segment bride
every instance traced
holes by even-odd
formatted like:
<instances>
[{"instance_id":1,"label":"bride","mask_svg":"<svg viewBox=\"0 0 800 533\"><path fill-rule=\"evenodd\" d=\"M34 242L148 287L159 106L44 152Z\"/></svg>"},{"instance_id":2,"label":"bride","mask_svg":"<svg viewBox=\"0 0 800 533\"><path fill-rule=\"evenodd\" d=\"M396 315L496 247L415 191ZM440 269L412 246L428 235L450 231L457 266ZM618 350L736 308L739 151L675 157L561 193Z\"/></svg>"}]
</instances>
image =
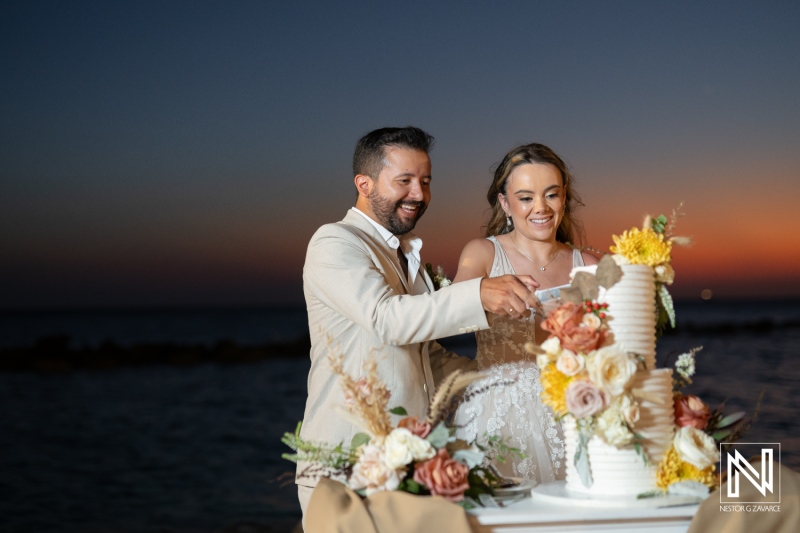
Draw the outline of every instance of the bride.
<instances>
[{"instance_id":1,"label":"bride","mask_svg":"<svg viewBox=\"0 0 800 533\"><path fill-rule=\"evenodd\" d=\"M470 388L474 390L490 382L515 381L509 385L498 385L462 404L456 414L456 422L464 439L482 441L488 435L505 436L505 443L524 452L525 458L510 456L506 462L494 464L503 475L531 480L537 484L564 478L564 442L560 424L540 400L541 385L535 359L523 349L526 342L542 343L549 333L541 329L542 313L557 305L559 289L568 284L572 267L597 264L597 257L580 251L572 245L583 231L571 212L582 203L572 185L573 179L561 158L545 145L534 143L512 149L497 167L487 197L491 207L491 217L486 229L486 238L470 241L462 252L455 282L486 276L493 277L509 274L529 274L539 282L541 288L536 293L542 305L530 318L521 320L494 316L491 329L477 332L477 364L490 375Z\"/></svg>"}]
</instances>

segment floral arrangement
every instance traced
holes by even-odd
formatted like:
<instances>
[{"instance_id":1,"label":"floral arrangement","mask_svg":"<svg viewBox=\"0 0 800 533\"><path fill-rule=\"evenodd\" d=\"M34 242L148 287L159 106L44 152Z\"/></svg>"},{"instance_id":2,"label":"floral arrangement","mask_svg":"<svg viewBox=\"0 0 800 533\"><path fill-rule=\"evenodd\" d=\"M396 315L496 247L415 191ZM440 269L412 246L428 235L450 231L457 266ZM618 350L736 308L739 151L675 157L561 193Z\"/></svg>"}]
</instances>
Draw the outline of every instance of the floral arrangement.
<instances>
[{"instance_id":1,"label":"floral arrangement","mask_svg":"<svg viewBox=\"0 0 800 533\"><path fill-rule=\"evenodd\" d=\"M446 287L452 284L451 280L447 278L442 267L437 265L436 271L433 270L431 263L426 263L425 267L427 273L431 279L434 285L435 290L439 290L441 288Z\"/></svg>"},{"instance_id":2,"label":"floral arrangement","mask_svg":"<svg viewBox=\"0 0 800 533\"><path fill-rule=\"evenodd\" d=\"M680 389L692 383L692 377L695 373L695 356L703 347L697 347L679 356L674 367L676 375L673 380L674 395L675 433L672 446L658 466L656 473L657 484L662 491L674 492L679 485L679 490L702 496L707 495L709 490L718 487L719 477L716 471L716 465L720 458L719 444L723 439L730 443L736 441L749 429L755 418L746 421L744 411L724 416L724 404L713 410L696 395L682 393Z\"/></svg>"},{"instance_id":3,"label":"floral arrangement","mask_svg":"<svg viewBox=\"0 0 800 533\"><path fill-rule=\"evenodd\" d=\"M607 305L587 300L583 303L565 302L549 315L541 327L552 334L539 348L531 344L525 347L536 354L543 389L542 402L552 409L558 418L571 417L575 420L579 435L575 465L584 485L591 486L592 482L587 448L589 439L596 434L609 444L617 447L632 444L646 462L647 457L633 428L639 417L639 408L630 386L633 377L642 363L636 355L625 352L612 342L613 338L607 326Z\"/></svg>"},{"instance_id":4,"label":"floral arrangement","mask_svg":"<svg viewBox=\"0 0 800 533\"><path fill-rule=\"evenodd\" d=\"M668 320L673 329L675 325L675 313L672 299L666 287L673 283L675 273L670 264L672 244L684 246L691 244L691 238L675 235L678 219L683 216L681 203L672 213L669 219L663 214L653 218L648 215L645 218L642 229L634 228L623 232L622 236L612 235L615 244L609 247L617 264L641 264L653 267L656 278L656 297L658 315L656 332L661 336Z\"/></svg>"},{"instance_id":5,"label":"floral arrangement","mask_svg":"<svg viewBox=\"0 0 800 533\"><path fill-rule=\"evenodd\" d=\"M588 440L595 434L608 444L617 447L632 446L646 464L650 461L635 429L640 414L636 390L631 388L632 377L645 365L636 354L625 352L612 342L613 337L607 326L608 313L607 305L587 300L581 303L566 302L549 315L541 326L552 334L541 346L525 345L529 352L536 353L543 391L542 402L552 409L558 418L573 417L578 431L578 444L574 464L585 486L591 486L592 481L588 453ZM720 456L719 443L724 440L735 443L753 422L745 420L745 412L724 415L724 404L713 411L698 396L682 393L680 389L690 384L695 371L695 354L703 348L699 347L679 356L675 365L673 388L675 435L671 447L656 469L656 483L660 490L641 496L656 496L671 492L704 497L719 484L716 466Z\"/></svg>"},{"instance_id":6,"label":"floral arrangement","mask_svg":"<svg viewBox=\"0 0 800 533\"><path fill-rule=\"evenodd\" d=\"M481 373L456 371L445 379L432 399L425 419L409 416L403 407L388 409L391 393L378 375L375 361L371 358L365 363L365 376L355 379L344 372L342 363L342 356L329 358L334 372L338 374L346 399L340 413L366 431L355 435L349 446L342 443L335 445L304 440L300 435L301 422L294 433L286 433L282 441L296 453L282 455L286 460L310 463L298 477L335 477L364 497L378 492L398 490L421 495L437 495L470 508L492 492L501 481L484 459L490 456L517 451L504 445L501 439L492 437L484 447L455 438L455 430L445 423L459 403L457 394L476 379L483 377ZM486 388L480 388L467 396L484 393ZM397 423L392 422L392 415L401 417Z\"/></svg>"},{"instance_id":7,"label":"floral arrangement","mask_svg":"<svg viewBox=\"0 0 800 533\"><path fill-rule=\"evenodd\" d=\"M577 272L569 288L560 290L563 303L541 324L552 335L538 347L530 343L525 348L536 355L543 390L541 399L559 418L572 417L579 432L574 464L584 486L592 485L587 443L595 435L614 447L632 446L647 465L650 460L635 429L640 414L637 396L642 393L632 389L632 379L638 370L646 370L644 360L637 354L625 352L616 344L606 322L613 317L603 300L604 293L620 280L623 274L619 265L640 264L654 267L658 310L657 330L663 330L668 320L674 328L675 316L671 298L665 286L674 282L674 272L670 264L672 244L689 245L690 239L674 235L677 219L682 215L678 206L669 220L664 216L646 218L642 229L635 228L613 237L612 254L602 258L594 275L587 272ZM675 365L673 388L675 435L670 449L656 468L656 483L660 490L643 496L655 496L669 492L704 496L719 483L716 467L719 457L719 441L735 442L752 423L744 420L744 412L724 416L724 405L713 411L697 396L682 393L681 389L691 383L695 370L695 356L701 346L679 356Z\"/></svg>"}]
</instances>

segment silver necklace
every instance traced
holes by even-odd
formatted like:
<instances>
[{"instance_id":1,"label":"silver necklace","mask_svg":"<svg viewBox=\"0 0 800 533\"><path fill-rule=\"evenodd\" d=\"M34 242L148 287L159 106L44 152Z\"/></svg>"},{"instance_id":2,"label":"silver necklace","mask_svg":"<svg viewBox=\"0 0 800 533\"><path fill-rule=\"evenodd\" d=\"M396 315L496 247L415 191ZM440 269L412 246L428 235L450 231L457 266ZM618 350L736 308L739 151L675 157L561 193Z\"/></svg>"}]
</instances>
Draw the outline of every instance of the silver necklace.
<instances>
[{"instance_id":1,"label":"silver necklace","mask_svg":"<svg viewBox=\"0 0 800 533\"><path fill-rule=\"evenodd\" d=\"M556 252L552 258L548 263L543 266L539 267L526 253L522 252L516 244L513 233L510 237L512 241L512 244L517 251L522 255L528 259L534 266L540 269L540 271L545 271L547 266L549 266L555 259L559 254L561 249L559 246Z\"/></svg>"}]
</instances>

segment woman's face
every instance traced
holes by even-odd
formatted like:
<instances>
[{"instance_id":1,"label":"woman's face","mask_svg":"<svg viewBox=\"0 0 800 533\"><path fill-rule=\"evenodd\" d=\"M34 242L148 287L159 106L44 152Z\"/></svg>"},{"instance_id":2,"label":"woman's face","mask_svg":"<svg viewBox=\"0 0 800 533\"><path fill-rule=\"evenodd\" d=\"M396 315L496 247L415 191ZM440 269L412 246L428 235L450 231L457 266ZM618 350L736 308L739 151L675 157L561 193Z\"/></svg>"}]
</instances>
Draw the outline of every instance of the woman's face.
<instances>
[{"instance_id":1,"label":"woman's face","mask_svg":"<svg viewBox=\"0 0 800 533\"><path fill-rule=\"evenodd\" d=\"M502 208L512 219L515 229L525 237L534 240L555 241L556 231L563 218L566 192L563 186L560 172L553 165L533 163L516 166L507 179L506 194L498 195Z\"/></svg>"}]
</instances>

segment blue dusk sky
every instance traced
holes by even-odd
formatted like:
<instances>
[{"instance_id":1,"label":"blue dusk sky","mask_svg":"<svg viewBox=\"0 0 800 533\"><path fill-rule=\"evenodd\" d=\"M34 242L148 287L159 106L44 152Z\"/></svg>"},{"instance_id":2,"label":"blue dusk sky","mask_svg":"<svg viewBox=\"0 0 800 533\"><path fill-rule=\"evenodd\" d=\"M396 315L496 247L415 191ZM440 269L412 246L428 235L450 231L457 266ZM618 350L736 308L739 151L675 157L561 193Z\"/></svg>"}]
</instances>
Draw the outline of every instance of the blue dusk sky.
<instances>
[{"instance_id":1,"label":"blue dusk sky","mask_svg":"<svg viewBox=\"0 0 800 533\"><path fill-rule=\"evenodd\" d=\"M678 228L695 239L695 246L674 252L675 296L696 299L704 288L721 297L800 296L800 209L800 2L500 1L490 2L38 1L3 1L0 11L0 308L249 305L302 304L301 272L307 241L319 225L341 219L356 197L350 167L354 142L370 129L413 124L434 134L432 203L416 230L424 238L423 258L454 274L461 247L482 233L492 168L511 147L534 141L550 145L570 164L586 207L579 211L590 245L606 249L613 234L640 224L644 214L668 213L683 200L686 215Z\"/></svg>"}]
</instances>

